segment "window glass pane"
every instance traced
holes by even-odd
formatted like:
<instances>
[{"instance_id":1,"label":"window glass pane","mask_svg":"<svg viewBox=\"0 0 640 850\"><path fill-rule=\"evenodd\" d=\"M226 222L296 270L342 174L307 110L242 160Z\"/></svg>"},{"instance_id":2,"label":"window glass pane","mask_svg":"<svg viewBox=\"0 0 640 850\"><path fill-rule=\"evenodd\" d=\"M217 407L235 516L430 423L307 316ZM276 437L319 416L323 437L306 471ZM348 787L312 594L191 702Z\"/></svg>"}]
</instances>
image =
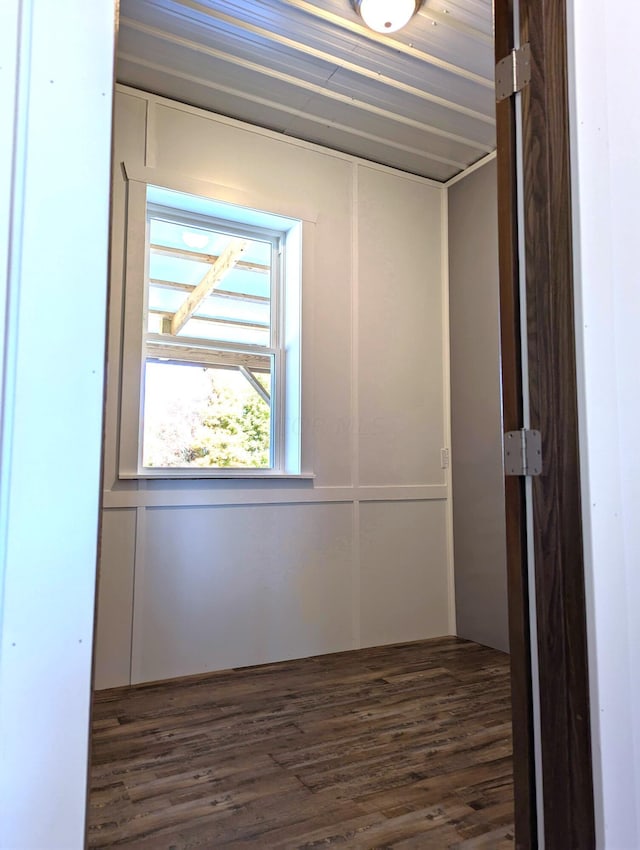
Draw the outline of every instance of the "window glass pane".
<instances>
[{"instance_id":1,"label":"window glass pane","mask_svg":"<svg viewBox=\"0 0 640 850\"><path fill-rule=\"evenodd\" d=\"M271 269L272 242L156 218L151 218L149 224L150 241L147 331L156 333L159 326L165 334L264 346L271 345ZM193 295L201 283L206 287L194 301Z\"/></svg>"},{"instance_id":2,"label":"window glass pane","mask_svg":"<svg viewBox=\"0 0 640 850\"><path fill-rule=\"evenodd\" d=\"M232 368L150 360L146 361L143 442L143 466L147 468L271 468L270 454L272 359L267 356L246 358Z\"/></svg>"}]
</instances>

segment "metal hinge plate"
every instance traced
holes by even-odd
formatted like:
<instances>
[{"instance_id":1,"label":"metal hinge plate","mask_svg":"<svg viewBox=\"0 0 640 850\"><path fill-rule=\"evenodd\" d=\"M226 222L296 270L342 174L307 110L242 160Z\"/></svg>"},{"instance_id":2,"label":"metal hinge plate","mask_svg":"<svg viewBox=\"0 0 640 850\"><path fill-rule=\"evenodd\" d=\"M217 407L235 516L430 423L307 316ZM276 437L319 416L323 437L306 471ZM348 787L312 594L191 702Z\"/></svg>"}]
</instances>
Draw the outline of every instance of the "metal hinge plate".
<instances>
[{"instance_id":1,"label":"metal hinge plate","mask_svg":"<svg viewBox=\"0 0 640 850\"><path fill-rule=\"evenodd\" d=\"M531 51L530 44L526 43L519 48L512 50L511 53L497 63L495 73L495 80L496 102L499 102L522 90L531 80Z\"/></svg>"},{"instance_id":2,"label":"metal hinge plate","mask_svg":"<svg viewBox=\"0 0 640 850\"><path fill-rule=\"evenodd\" d=\"M542 444L540 431L534 430L521 429L517 431L506 432L504 436L504 450L505 474L511 476L539 476L542 472Z\"/></svg>"}]
</instances>

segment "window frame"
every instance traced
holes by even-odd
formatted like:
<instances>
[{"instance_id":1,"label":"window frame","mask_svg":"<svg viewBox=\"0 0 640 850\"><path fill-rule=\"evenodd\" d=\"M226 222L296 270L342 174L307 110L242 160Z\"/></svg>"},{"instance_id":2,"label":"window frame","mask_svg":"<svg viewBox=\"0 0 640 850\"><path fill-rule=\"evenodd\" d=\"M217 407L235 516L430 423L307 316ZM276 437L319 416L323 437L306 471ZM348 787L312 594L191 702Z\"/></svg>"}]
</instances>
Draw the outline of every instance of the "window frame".
<instances>
[{"instance_id":1,"label":"window frame","mask_svg":"<svg viewBox=\"0 0 640 850\"><path fill-rule=\"evenodd\" d=\"M302 470L302 436L301 349L302 243L303 221L229 202L188 190L128 179L127 184L123 310L123 339L120 408L120 434L118 458L118 477L123 479L310 478L314 473ZM272 249L271 298L270 347L187 337L172 343L168 336L162 341L165 347L174 347L177 353L191 344L202 351L268 355L273 358L270 451L272 466L265 467L144 467L142 458L144 417L144 385L146 364L149 358L148 343L150 337L163 337L147 332L149 220L157 211L164 220L260 238L279 241L278 248ZM148 200L148 190L162 194L177 194L183 199L188 196L199 201L199 206L210 204L211 212L203 213ZM175 360L198 364L196 357L186 356ZM224 218L219 211L233 210L233 218Z\"/></svg>"},{"instance_id":2,"label":"window frame","mask_svg":"<svg viewBox=\"0 0 640 850\"><path fill-rule=\"evenodd\" d=\"M207 472L224 471L232 475L247 469L266 472L280 472L283 468L283 438L281 425L284 414L283 392L285 361L281 347L283 312L281 308L284 285L283 274L285 242L285 231L234 222L214 216L180 210L161 204L150 202L147 198L146 211L145 261L142 366L138 468L146 473L155 470L167 472L172 469L188 470L196 467L148 467L143 464L146 388L145 384L146 364L155 357L150 353L155 346L157 359L160 346L164 351L175 349L173 360L195 365L212 365L195 359L195 350L193 356L174 356L190 349L199 349L203 352L224 352L229 354L269 356L272 364L271 383L269 467L197 467ZM236 237L241 236L253 241L269 242L271 249L270 283L269 290L270 301L269 346L184 336L172 338L147 331L148 321L150 278L148 266L150 251L150 220L157 220L210 230Z\"/></svg>"}]
</instances>

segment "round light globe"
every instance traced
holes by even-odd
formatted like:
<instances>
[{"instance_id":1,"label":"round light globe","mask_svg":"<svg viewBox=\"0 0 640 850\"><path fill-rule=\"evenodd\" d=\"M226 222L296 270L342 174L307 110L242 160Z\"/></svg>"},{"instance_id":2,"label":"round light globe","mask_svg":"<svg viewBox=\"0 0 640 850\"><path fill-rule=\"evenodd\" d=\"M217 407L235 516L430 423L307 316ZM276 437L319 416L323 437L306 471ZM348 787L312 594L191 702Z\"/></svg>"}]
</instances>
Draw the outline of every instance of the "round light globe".
<instances>
[{"instance_id":1,"label":"round light globe","mask_svg":"<svg viewBox=\"0 0 640 850\"><path fill-rule=\"evenodd\" d=\"M380 33L388 33L396 31L404 27L415 13L417 8L416 0L362 0L359 4L359 13L369 28Z\"/></svg>"}]
</instances>

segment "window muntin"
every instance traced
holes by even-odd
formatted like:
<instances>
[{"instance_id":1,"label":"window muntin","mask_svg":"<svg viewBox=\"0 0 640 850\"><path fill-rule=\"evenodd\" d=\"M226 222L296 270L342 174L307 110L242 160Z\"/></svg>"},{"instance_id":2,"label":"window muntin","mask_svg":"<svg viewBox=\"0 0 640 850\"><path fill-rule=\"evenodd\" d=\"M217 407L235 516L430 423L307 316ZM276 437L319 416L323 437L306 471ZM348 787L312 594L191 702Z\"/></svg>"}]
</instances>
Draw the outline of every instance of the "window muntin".
<instances>
[{"instance_id":1,"label":"window muntin","mask_svg":"<svg viewBox=\"0 0 640 850\"><path fill-rule=\"evenodd\" d=\"M147 247L143 350L142 401L140 466L144 471L165 469L208 470L277 469L281 467L280 422L282 417L281 386L284 359L280 350L281 257L284 233L147 204Z\"/></svg>"}]
</instances>

